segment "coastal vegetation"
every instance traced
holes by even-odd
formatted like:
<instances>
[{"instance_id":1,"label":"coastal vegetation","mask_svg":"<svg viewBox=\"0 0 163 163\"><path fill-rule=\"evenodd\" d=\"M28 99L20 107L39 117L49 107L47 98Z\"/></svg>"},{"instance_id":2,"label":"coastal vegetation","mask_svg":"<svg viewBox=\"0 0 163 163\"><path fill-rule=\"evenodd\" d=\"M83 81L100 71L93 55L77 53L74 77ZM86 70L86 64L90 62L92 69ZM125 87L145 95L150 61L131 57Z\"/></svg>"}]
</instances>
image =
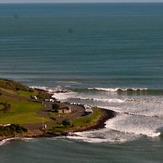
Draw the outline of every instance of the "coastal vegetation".
<instances>
[{"instance_id":1,"label":"coastal vegetation","mask_svg":"<svg viewBox=\"0 0 163 163\"><path fill-rule=\"evenodd\" d=\"M28 87L29 86L26 86L18 82L12 80L4 79L0 79L0 88L2 88L12 91L17 91L21 90L22 91L33 92L33 89Z\"/></svg>"},{"instance_id":2,"label":"coastal vegetation","mask_svg":"<svg viewBox=\"0 0 163 163\"><path fill-rule=\"evenodd\" d=\"M28 130L25 128L17 124L12 124L10 125L0 126L0 136L17 136L19 134L26 133Z\"/></svg>"}]
</instances>

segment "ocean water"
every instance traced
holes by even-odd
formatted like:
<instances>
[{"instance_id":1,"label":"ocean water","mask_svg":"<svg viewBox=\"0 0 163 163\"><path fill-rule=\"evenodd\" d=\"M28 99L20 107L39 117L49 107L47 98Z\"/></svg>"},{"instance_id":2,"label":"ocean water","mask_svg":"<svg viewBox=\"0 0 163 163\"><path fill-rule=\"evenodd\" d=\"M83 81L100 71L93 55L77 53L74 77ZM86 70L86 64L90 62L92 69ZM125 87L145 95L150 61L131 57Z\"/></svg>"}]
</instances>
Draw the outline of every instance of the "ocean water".
<instances>
[{"instance_id":1,"label":"ocean water","mask_svg":"<svg viewBox=\"0 0 163 163\"><path fill-rule=\"evenodd\" d=\"M12 162L17 163L22 162L27 163L58 162L63 163L68 161L72 163L81 162L101 162L105 163L109 162L122 163L140 162L147 163L159 163L163 162L163 158L162 154L163 148L163 63L163 3L127 3L121 4L116 4L9 4L0 4L0 78L4 78L13 79L33 87L40 87L54 94L54 97L62 101L69 101L73 103L80 103L90 106L98 106L106 109L110 109L117 112L117 116L106 122L105 128L100 130L76 133L76 136L72 136L53 139L42 139L16 140L0 142L0 157L2 161L8 163ZM63 89L65 93L55 93Z\"/></svg>"}]
</instances>

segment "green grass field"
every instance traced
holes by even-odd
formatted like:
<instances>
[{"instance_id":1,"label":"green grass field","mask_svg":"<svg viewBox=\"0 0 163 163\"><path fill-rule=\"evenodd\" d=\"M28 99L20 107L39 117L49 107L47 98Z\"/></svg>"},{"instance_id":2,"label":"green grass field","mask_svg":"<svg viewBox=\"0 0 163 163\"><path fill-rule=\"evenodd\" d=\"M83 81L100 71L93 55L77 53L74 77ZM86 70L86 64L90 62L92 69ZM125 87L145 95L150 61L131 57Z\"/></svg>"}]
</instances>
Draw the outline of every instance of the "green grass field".
<instances>
[{"instance_id":1,"label":"green grass field","mask_svg":"<svg viewBox=\"0 0 163 163\"><path fill-rule=\"evenodd\" d=\"M35 96L39 94L39 91L28 87L20 83L10 80L4 79L0 79L0 103L3 103L1 104L0 105L0 124L31 124L42 123L42 116L40 116L38 115L38 111L43 107L41 103L42 102L37 102L30 100L30 96ZM50 118L48 118L44 117L44 122L48 122L51 121ZM7 110L3 109L5 108L5 104L10 106Z\"/></svg>"},{"instance_id":2,"label":"green grass field","mask_svg":"<svg viewBox=\"0 0 163 163\"><path fill-rule=\"evenodd\" d=\"M19 90L21 91L18 91L19 95L21 96L28 97L32 96L36 96L38 92L36 91L31 92L23 91Z\"/></svg>"},{"instance_id":3,"label":"green grass field","mask_svg":"<svg viewBox=\"0 0 163 163\"><path fill-rule=\"evenodd\" d=\"M71 124L75 127L82 127L89 126L95 124L96 124L96 123L99 119L102 113L100 109L96 108L93 108L93 113L87 116L77 119L73 119L71 122Z\"/></svg>"},{"instance_id":4,"label":"green grass field","mask_svg":"<svg viewBox=\"0 0 163 163\"><path fill-rule=\"evenodd\" d=\"M0 102L6 102L10 104L11 104L11 108L5 113L2 111L0 111L0 124L12 124L10 123L17 124L30 124L41 123L42 121L42 117L37 115L38 109L39 111L42 107L41 103L37 102L28 101L23 99L16 98L5 96L0 96ZM45 122L49 122L51 120L48 118L44 118ZM0 110L4 108L2 107L4 106L0 105Z\"/></svg>"},{"instance_id":5,"label":"green grass field","mask_svg":"<svg viewBox=\"0 0 163 163\"><path fill-rule=\"evenodd\" d=\"M24 97L28 97L29 98L31 96L36 96L38 93L38 91L34 90L33 92L20 90L18 91L11 90L7 89L1 88L1 90L7 93L9 93L13 95L16 95Z\"/></svg>"}]
</instances>

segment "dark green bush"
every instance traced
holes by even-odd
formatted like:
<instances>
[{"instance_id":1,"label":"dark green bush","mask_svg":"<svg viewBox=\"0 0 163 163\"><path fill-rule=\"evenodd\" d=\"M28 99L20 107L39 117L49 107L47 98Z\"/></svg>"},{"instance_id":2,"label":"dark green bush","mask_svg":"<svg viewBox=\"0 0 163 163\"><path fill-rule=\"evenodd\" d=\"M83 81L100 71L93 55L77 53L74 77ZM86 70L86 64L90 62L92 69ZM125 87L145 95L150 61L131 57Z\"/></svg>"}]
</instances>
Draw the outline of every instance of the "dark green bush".
<instances>
[{"instance_id":1,"label":"dark green bush","mask_svg":"<svg viewBox=\"0 0 163 163\"><path fill-rule=\"evenodd\" d=\"M55 112L57 112L59 108L59 105L55 103L52 105L52 110Z\"/></svg>"},{"instance_id":2,"label":"dark green bush","mask_svg":"<svg viewBox=\"0 0 163 163\"><path fill-rule=\"evenodd\" d=\"M5 126L1 126L0 129L0 136L13 136L19 133L27 132L28 130L25 128L17 124L10 124L12 125Z\"/></svg>"}]
</instances>

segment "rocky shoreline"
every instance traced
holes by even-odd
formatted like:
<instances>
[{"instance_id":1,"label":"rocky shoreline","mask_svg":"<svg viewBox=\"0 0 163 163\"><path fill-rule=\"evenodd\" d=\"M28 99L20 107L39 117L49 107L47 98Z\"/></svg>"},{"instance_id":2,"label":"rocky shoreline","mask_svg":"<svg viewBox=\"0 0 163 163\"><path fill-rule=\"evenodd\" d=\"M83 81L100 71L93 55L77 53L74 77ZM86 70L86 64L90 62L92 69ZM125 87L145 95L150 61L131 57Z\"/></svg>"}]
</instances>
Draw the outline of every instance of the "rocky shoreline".
<instances>
[{"instance_id":1,"label":"rocky shoreline","mask_svg":"<svg viewBox=\"0 0 163 163\"><path fill-rule=\"evenodd\" d=\"M80 132L92 130L96 130L101 129L105 127L105 122L110 119L115 117L116 116L116 112L112 111L113 110L109 110L103 109L101 107L102 115L95 125L93 125L86 127L75 130L72 132Z\"/></svg>"}]
</instances>

